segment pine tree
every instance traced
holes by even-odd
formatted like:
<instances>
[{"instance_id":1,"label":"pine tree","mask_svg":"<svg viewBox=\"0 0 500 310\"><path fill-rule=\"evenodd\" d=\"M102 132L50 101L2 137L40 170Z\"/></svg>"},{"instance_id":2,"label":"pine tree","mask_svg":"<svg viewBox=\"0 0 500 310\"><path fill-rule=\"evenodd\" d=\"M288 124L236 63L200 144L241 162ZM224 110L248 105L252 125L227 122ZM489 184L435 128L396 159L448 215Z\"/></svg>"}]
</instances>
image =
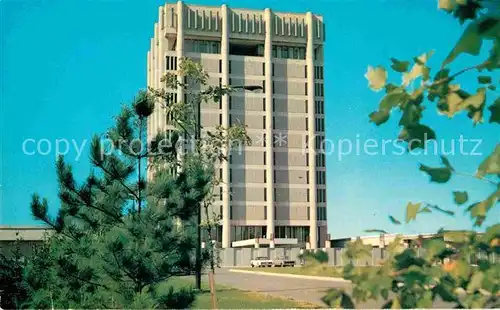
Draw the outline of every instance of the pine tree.
<instances>
[{"instance_id":1,"label":"pine tree","mask_svg":"<svg viewBox=\"0 0 500 310\"><path fill-rule=\"evenodd\" d=\"M158 286L174 276L189 274L193 272L194 233L195 225L193 219L201 202L208 194L213 175L213 168L194 160L177 161L177 134L160 133L148 143L146 135L147 118L152 114L156 98L147 92L140 92L130 106L125 106L117 117L115 126L108 131L106 136L112 143L106 147L97 135L92 139L90 160L93 167L92 173L80 185L75 179L71 168L62 157L57 160L56 166L61 206L56 216L52 218L48 212L48 201L33 194L31 206L33 215L54 229L55 233L40 250L40 254L26 267L26 280L31 298L25 306L31 308L152 308L184 308L189 306L194 299L194 293L189 290L173 291L160 291ZM155 161L162 163L155 166L153 177L147 182L144 173L147 164ZM177 167L177 173L172 173L172 166ZM178 229L177 222L182 223L182 229Z\"/></svg>"}]
</instances>

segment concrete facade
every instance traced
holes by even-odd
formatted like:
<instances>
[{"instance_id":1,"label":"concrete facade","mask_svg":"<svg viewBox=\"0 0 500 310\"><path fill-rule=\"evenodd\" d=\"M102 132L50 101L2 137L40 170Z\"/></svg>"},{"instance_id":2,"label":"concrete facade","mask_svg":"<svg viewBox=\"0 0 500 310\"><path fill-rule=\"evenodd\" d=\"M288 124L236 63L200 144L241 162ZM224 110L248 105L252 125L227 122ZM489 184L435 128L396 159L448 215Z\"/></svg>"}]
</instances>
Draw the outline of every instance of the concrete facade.
<instances>
[{"instance_id":1,"label":"concrete facade","mask_svg":"<svg viewBox=\"0 0 500 310\"><path fill-rule=\"evenodd\" d=\"M220 103L203 104L201 112L201 124L204 130L214 129L216 125L228 126L240 123L246 125L253 144L242 149L230 151L230 161L221 164L220 175L222 179L221 194L212 212L221 217L221 231L216 232L216 238L223 248L231 247L231 242L261 237L271 240L272 248L274 238L297 238L304 247L316 248L324 246L327 235L326 212L326 191L324 154L319 153L324 136L323 42L325 38L323 18L309 12L305 14L278 13L268 9L261 11L230 8L226 5L215 7L188 5L180 2L159 7L159 18L154 27L154 35L148 55L148 87L162 88L161 77L167 72L176 72L180 57L187 57L201 63L210 76L208 83L212 85L232 86L257 85L265 88L258 92L237 92L224 96ZM158 103L148 125L148 137L169 128L167 117ZM171 91L176 100L183 100L186 90L180 88Z\"/></svg>"},{"instance_id":2,"label":"concrete facade","mask_svg":"<svg viewBox=\"0 0 500 310\"><path fill-rule=\"evenodd\" d=\"M189 5L179 2L159 7L159 20L154 26L154 35L148 55L148 86L159 89L163 87L160 78L167 72L176 72L180 57L187 57L201 63L210 76L208 83L212 85L232 86L255 85L263 87L261 92L235 92L222 98L220 102L204 104L201 111L201 124L204 130L212 130L219 124L225 127L240 123L246 125L253 144L238 150L230 150L230 161L221 164L220 175L223 180L219 198L212 212L221 216L221 229L215 235L222 248L231 247L231 242L262 237L271 241L270 247L274 247L273 238L297 238L302 246L313 248L323 247L327 238L325 164L324 155L317 152L324 138L324 118L323 43L325 39L323 17L308 12L304 14L281 13L266 9L262 11L230 8L226 5L215 7ZM148 125L148 137L154 136L159 131L168 129L168 119L158 103ZM176 100L183 100L186 89L171 90Z\"/></svg>"}]
</instances>

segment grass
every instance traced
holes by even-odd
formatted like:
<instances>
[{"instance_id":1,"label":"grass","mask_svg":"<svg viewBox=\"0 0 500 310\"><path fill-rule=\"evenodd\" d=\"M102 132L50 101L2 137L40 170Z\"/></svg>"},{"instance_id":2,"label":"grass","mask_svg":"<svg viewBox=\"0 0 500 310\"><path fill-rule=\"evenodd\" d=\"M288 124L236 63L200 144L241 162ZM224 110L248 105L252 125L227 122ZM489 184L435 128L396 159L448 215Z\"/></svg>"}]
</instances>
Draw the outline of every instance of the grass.
<instances>
[{"instance_id":1,"label":"grass","mask_svg":"<svg viewBox=\"0 0 500 310\"><path fill-rule=\"evenodd\" d=\"M276 267L254 268L241 268L241 270L245 270L263 272L283 274L289 274L300 275L313 276L330 277L343 278L343 271L342 267L336 267L318 263L314 263L309 265L298 267ZM367 266L365 268L377 268L379 267Z\"/></svg>"},{"instance_id":2,"label":"grass","mask_svg":"<svg viewBox=\"0 0 500 310\"><path fill-rule=\"evenodd\" d=\"M274 273L287 274L304 275L311 276L334 277L342 277L342 268L330 266L323 264L313 264L315 265L300 267L277 267L255 268L243 268L243 270L248 270L253 271Z\"/></svg>"},{"instance_id":3,"label":"grass","mask_svg":"<svg viewBox=\"0 0 500 310\"><path fill-rule=\"evenodd\" d=\"M217 305L219 309L271 309L310 308L318 308L318 306L312 304L294 300L275 297L266 294L244 291L229 287L220 285L217 285ZM203 309L211 309L211 297L208 286L208 283L204 282L202 284L202 291L197 296L192 308ZM180 278L170 279L165 285L166 290L170 285L177 288L186 287L194 287L194 278L190 277L181 277Z\"/></svg>"}]
</instances>

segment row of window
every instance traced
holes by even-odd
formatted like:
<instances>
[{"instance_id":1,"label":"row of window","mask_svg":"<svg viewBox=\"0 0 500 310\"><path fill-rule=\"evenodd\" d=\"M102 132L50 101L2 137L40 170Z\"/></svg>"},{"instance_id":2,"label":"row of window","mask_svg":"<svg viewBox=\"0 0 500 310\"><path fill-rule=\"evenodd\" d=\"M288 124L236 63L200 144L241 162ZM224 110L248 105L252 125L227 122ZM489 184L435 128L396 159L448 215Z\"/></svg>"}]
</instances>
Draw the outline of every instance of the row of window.
<instances>
[{"instance_id":1,"label":"row of window","mask_svg":"<svg viewBox=\"0 0 500 310\"><path fill-rule=\"evenodd\" d=\"M252 239L257 238L297 238L299 242L308 242L310 233L310 226L275 226L275 230L272 236L267 236L267 226L231 226L231 230L230 233L231 237L231 241L236 241Z\"/></svg>"},{"instance_id":2,"label":"row of window","mask_svg":"<svg viewBox=\"0 0 500 310\"><path fill-rule=\"evenodd\" d=\"M306 48L304 47L282 46L278 45L273 45L272 50L272 56L273 58L294 59L305 59L306 57Z\"/></svg>"},{"instance_id":3,"label":"row of window","mask_svg":"<svg viewBox=\"0 0 500 310\"><path fill-rule=\"evenodd\" d=\"M166 61L166 70L168 71L173 70L177 70L177 57L175 56L166 56L165 63Z\"/></svg>"},{"instance_id":4,"label":"row of window","mask_svg":"<svg viewBox=\"0 0 500 310\"><path fill-rule=\"evenodd\" d=\"M186 40L186 42L187 52L202 53L216 54L220 54L221 52L221 43L218 41L195 40Z\"/></svg>"},{"instance_id":5,"label":"row of window","mask_svg":"<svg viewBox=\"0 0 500 310\"><path fill-rule=\"evenodd\" d=\"M275 230L273 236L267 236L267 226L231 226L230 231L230 241L235 241L246 240L258 238L266 238L270 237L277 238L296 238L301 243L309 241L310 230L310 226L275 226ZM213 228L211 234L212 240L218 242L222 242L222 226L219 225ZM206 243L209 239L207 230L203 229L202 232L202 241ZM318 220L320 220L319 215L324 213L324 220L326 220L326 208L319 208L323 211L318 211Z\"/></svg>"},{"instance_id":6,"label":"row of window","mask_svg":"<svg viewBox=\"0 0 500 310\"><path fill-rule=\"evenodd\" d=\"M326 161L326 155L323 153L318 153L320 154L316 154L316 167L325 167Z\"/></svg>"}]
</instances>

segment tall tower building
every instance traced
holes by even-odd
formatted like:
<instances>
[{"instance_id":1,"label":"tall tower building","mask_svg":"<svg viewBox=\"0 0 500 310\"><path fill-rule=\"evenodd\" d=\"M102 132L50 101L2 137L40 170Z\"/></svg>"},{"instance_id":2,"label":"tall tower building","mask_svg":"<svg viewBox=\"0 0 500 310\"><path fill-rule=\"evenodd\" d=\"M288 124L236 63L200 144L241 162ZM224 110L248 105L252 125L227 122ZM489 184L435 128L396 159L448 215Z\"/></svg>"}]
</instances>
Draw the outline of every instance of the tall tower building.
<instances>
[{"instance_id":1,"label":"tall tower building","mask_svg":"<svg viewBox=\"0 0 500 310\"><path fill-rule=\"evenodd\" d=\"M270 8L263 10L233 9L225 5L218 7L187 5L180 1L159 8L159 20L155 25L148 58L148 87L161 88L160 78L167 72L177 70L180 57L187 57L201 63L210 76L208 84L228 86L258 85L263 89L257 92L237 92L224 96L220 102L202 105L201 124L207 131L219 124L225 126L240 123L246 125L253 144L238 151L232 151L228 162L223 163L220 172L223 182L219 190L219 200L214 206L214 212L221 215L221 225L215 236L223 248L242 245L245 240L254 240L260 237L271 247L294 243L311 248L323 247L327 236L325 156L320 150L324 139L324 95L323 44L325 37L323 18L310 12L303 14L273 12ZM165 113L158 104L148 126L149 137L168 128ZM184 98L184 89L172 90L176 99Z\"/></svg>"}]
</instances>

